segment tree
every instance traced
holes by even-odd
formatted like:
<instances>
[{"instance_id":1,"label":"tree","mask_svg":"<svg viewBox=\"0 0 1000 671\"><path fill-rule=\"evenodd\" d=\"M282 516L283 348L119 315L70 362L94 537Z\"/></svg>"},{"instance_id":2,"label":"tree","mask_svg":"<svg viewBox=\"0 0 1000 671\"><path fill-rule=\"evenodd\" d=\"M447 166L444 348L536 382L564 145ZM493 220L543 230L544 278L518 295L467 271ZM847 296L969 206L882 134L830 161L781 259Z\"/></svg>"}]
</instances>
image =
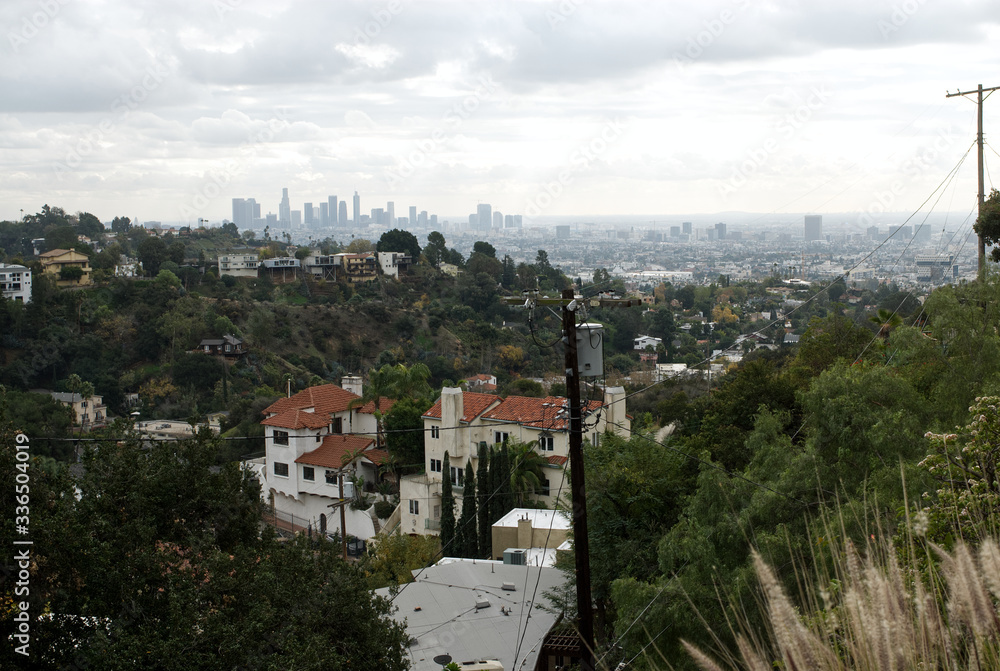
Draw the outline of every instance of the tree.
<instances>
[{"instance_id":1,"label":"tree","mask_svg":"<svg viewBox=\"0 0 1000 671\"><path fill-rule=\"evenodd\" d=\"M447 260L448 251L445 238L441 232L433 231L427 235L428 244L424 248L423 252L427 260L432 266L437 267L443 262Z\"/></svg>"},{"instance_id":2,"label":"tree","mask_svg":"<svg viewBox=\"0 0 1000 671\"><path fill-rule=\"evenodd\" d=\"M385 364L381 368L370 370L368 381L360 398L352 400L349 404L350 409L370 403L374 403L374 415L378 424L378 443L383 444L383 414L381 409L383 398L396 399L423 395L431 391L427 381L430 376L430 369L424 364L418 363L408 368L402 363L395 365Z\"/></svg>"},{"instance_id":3,"label":"tree","mask_svg":"<svg viewBox=\"0 0 1000 671\"><path fill-rule=\"evenodd\" d=\"M982 208L974 226L975 232L984 240L987 245L1000 245L1000 191L992 189L988 197L984 202ZM1000 261L1000 247L995 247L991 253L991 259L996 262Z\"/></svg>"},{"instance_id":4,"label":"tree","mask_svg":"<svg viewBox=\"0 0 1000 671\"><path fill-rule=\"evenodd\" d=\"M161 238L154 236L148 236L139 243L137 250L137 256L143 267L145 275L155 277L159 271L161 265L168 257L167 245Z\"/></svg>"},{"instance_id":5,"label":"tree","mask_svg":"<svg viewBox=\"0 0 1000 671\"><path fill-rule=\"evenodd\" d=\"M478 533L476 497L476 487L475 474L473 470L471 460L466 463L461 516L458 523L457 532L461 552L460 556L467 558L478 558L480 553Z\"/></svg>"},{"instance_id":6,"label":"tree","mask_svg":"<svg viewBox=\"0 0 1000 671\"><path fill-rule=\"evenodd\" d=\"M540 491L544 480L544 469L548 467L548 460L535 449L535 443L514 442L507 444L511 462L510 488L513 499L512 507L523 507L527 497Z\"/></svg>"},{"instance_id":7,"label":"tree","mask_svg":"<svg viewBox=\"0 0 1000 671\"><path fill-rule=\"evenodd\" d=\"M877 314L869 316L869 321L879 326L878 338L882 339L883 343L887 342L892 331L902 325L903 321L899 315L892 311L884 309L879 309Z\"/></svg>"},{"instance_id":8,"label":"tree","mask_svg":"<svg viewBox=\"0 0 1000 671\"><path fill-rule=\"evenodd\" d=\"M442 482L440 532L440 538L443 556L455 556L456 530L455 513L454 508L455 504L451 480L449 451L445 451L443 459L442 472Z\"/></svg>"},{"instance_id":9,"label":"tree","mask_svg":"<svg viewBox=\"0 0 1000 671\"><path fill-rule=\"evenodd\" d=\"M369 542L368 553L362 560L361 567L368 577L368 587L372 589L400 585L414 581L413 571L425 567L436 558L439 550L439 540L433 536L407 535L398 532L388 535L378 535Z\"/></svg>"},{"instance_id":10,"label":"tree","mask_svg":"<svg viewBox=\"0 0 1000 671\"><path fill-rule=\"evenodd\" d=\"M84 274L83 268L79 266L64 266L60 268L59 277L61 281L66 281L79 282L82 278Z\"/></svg>"},{"instance_id":11,"label":"tree","mask_svg":"<svg viewBox=\"0 0 1000 671\"><path fill-rule=\"evenodd\" d=\"M234 238L239 239L240 235L238 227L235 223L231 222L225 222L221 227L221 232L225 235Z\"/></svg>"},{"instance_id":12,"label":"tree","mask_svg":"<svg viewBox=\"0 0 1000 671\"><path fill-rule=\"evenodd\" d=\"M491 545L491 524L489 502L491 492L489 476L489 454L486 444L480 443L478 450L478 463L476 476L477 482L477 495L478 546L481 558L489 558Z\"/></svg>"},{"instance_id":13,"label":"tree","mask_svg":"<svg viewBox=\"0 0 1000 671\"><path fill-rule=\"evenodd\" d=\"M105 227L96 216L88 212L79 212L77 216L78 220L77 229L79 233L93 240L99 239L105 233Z\"/></svg>"},{"instance_id":14,"label":"tree","mask_svg":"<svg viewBox=\"0 0 1000 671\"><path fill-rule=\"evenodd\" d=\"M396 252L408 254L415 260L419 258L421 250L417 239L413 234L408 231L397 229L392 229L381 236L376 246L376 251L381 252Z\"/></svg>"},{"instance_id":15,"label":"tree","mask_svg":"<svg viewBox=\"0 0 1000 671\"><path fill-rule=\"evenodd\" d=\"M491 258L496 259L496 250L494 246L487 242L483 241L476 241L473 246L473 253L478 253Z\"/></svg>"},{"instance_id":16,"label":"tree","mask_svg":"<svg viewBox=\"0 0 1000 671\"><path fill-rule=\"evenodd\" d=\"M45 511L32 517L31 590L22 595L32 613L52 612L53 616L33 619L28 658L15 655L11 644L0 650L2 668L99 668L114 671L137 668L182 669L237 668L346 668L363 659L371 668L405 669L405 628L391 619L391 603L370 593L363 575L339 558L339 547L301 537L289 543L278 543L272 531L262 530L260 487L254 477L233 463L215 468L220 442L205 431L192 440L142 444L119 425L106 442L85 445L80 475L36 456L30 463L32 500ZM18 472L11 425L0 425L0 477L13 483ZM10 547L15 540L13 524L0 528L0 539ZM15 500L0 501L0 513L13 520ZM13 612L5 607L0 615L6 629ZM335 629L323 625L332 621L341 622Z\"/></svg>"},{"instance_id":17,"label":"tree","mask_svg":"<svg viewBox=\"0 0 1000 671\"><path fill-rule=\"evenodd\" d=\"M353 254L366 253L375 251L375 248L371 241L363 238L356 238L348 244L344 251Z\"/></svg>"},{"instance_id":18,"label":"tree","mask_svg":"<svg viewBox=\"0 0 1000 671\"><path fill-rule=\"evenodd\" d=\"M186 249L184 243L179 240L176 240L170 244L167 250L167 255L170 260L179 265L184 263Z\"/></svg>"},{"instance_id":19,"label":"tree","mask_svg":"<svg viewBox=\"0 0 1000 671\"><path fill-rule=\"evenodd\" d=\"M120 217L116 216L113 220L111 229L114 234L126 234L130 232L133 227L129 217Z\"/></svg>"},{"instance_id":20,"label":"tree","mask_svg":"<svg viewBox=\"0 0 1000 671\"><path fill-rule=\"evenodd\" d=\"M430 401L426 399L403 398L397 401L384 416L385 441L388 452L396 459L402 468L407 470L418 469L425 464L423 426L422 414L430 408Z\"/></svg>"}]
</instances>

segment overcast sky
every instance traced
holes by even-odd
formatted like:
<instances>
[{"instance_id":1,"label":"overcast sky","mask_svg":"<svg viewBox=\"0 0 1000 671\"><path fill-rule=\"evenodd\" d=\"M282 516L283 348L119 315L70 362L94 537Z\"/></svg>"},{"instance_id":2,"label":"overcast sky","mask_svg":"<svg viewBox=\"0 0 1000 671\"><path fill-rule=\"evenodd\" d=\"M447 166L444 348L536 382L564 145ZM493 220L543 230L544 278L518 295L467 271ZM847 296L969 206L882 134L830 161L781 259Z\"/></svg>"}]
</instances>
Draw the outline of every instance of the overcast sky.
<instances>
[{"instance_id":1,"label":"overcast sky","mask_svg":"<svg viewBox=\"0 0 1000 671\"><path fill-rule=\"evenodd\" d=\"M373 3L307 0L3 0L0 11L0 219L38 211L44 203L91 212L106 221L117 215L168 221L229 218L232 197L256 197L265 212L277 212L282 187L289 187L293 207L360 192L363 212L393 199L398 217L411 205L445 216L464 216L484 201L505 213L532 216L722 212L835 212L916 208L953 168L975 139L975 104L944 92L1000 85L1000 4L994 0L806 0L447 2L396 0ZM964 212L976 204L974 150L938 207ZM1000 136L1000 94L984 104L987 143ZM1000 174L1000 139L986 149L987 167Z\"/></svg>"}]
</instances>

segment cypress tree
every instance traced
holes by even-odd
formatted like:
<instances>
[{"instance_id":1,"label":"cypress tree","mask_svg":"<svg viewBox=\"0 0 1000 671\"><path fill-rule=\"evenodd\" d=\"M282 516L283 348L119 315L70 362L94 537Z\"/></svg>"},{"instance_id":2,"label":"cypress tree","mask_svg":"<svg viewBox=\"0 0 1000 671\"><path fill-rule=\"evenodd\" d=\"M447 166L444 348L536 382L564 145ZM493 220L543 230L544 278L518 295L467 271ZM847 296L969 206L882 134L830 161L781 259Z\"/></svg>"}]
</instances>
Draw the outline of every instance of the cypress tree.
<instances>
[{"instance_id":1,"label":"cypress tree","mask_svg":"<svg viewBox=\"0 0 1000 671\"><path fill-rule=\"evenodd\" d=\"M489 513L489 524L491 525L499 519L500 515L498 513L502 505L499 500L498 491L501 480L500 473L500 465L499 452L491 446L489 449L489 488L486 494Z\"/></svg>"},{"instance_id":2,"label":"cypress tree","mask_svg":"<svg viewBox=\"0 0 1000 671\"><path fill-rule=\"evenodd\" d=\"M464 480L464 488L462 510L457 533L459 540L461 556L467 558L478 558L479 554L478 531L476 501L476 490L475 475L470 460L466 466Z\"/></svg>"},{"instance_id":3,"label":"cypress tree","mask_svg":"<svg viewBox=\"0 0 1000 671\"><path fill-rule=\"evenodd\" d=\"M491 525L489 505L489 454L485 444L481 444L479 448L479 461L477 471L478 499L478 508L477 512L478 522L478 541L479 557L490 558L489 554L491 550Z\"/></svg>"},{"instance_id":4,"label":"cypress tree","mask_svg":"<svg viewBox=\"0 0 1000 671\"><path fill-rule=\"evenodd\" d=\"M502 458L501 459L502 466L501 475L500 492L501 510L498 519L509 512L514 508L514 499L511 484L511 478L512 472L511 467L510 452L505 444L501 449Z\"/></svg>"},{"instance_id":5,"label":"cypress tree","mask_svg":"<svg viewBox=\"0 0 1000 671\"><path fill-rule=\"evenodd\" d=\"M450 470L450 459L449 454L446 450L443 460L442 473L443 479L442 486L440 539L442 547L442 556L457 556L455 552L455 524L454 501Z\"/></svg>"}]
</instances>

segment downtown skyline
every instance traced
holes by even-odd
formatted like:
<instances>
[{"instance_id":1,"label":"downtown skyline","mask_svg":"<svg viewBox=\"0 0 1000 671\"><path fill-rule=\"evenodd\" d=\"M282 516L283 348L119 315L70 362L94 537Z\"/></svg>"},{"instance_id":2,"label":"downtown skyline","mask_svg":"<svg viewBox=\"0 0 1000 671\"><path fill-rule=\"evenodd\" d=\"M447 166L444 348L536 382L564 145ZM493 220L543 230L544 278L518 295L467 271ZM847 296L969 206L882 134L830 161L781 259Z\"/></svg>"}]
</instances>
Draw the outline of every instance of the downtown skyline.
<instances>
[{"instance_id":1,"label":"downtown skyline","mask_svg":"<svg viewBox=\"0 0 1000 671\"><path fill-rule=\"evenodd\" d=\"M916 208L956 165L975 138L975 106L962 99L945 99L945 92L1000 85L994 39L1000 36L1000 6L985 2L759 3L737 0L702 3L511 2L491 3L416 2L336 3L224 0L135 5L115 0L12 1L0 9L6 37L0 47L0 76L8 93L0 103L1 218L11 219L47 204L92 212L104 221L118 215L181 223L231 218L232 198L256 197L266 211L276 211L283 187L317 205L331 193L349 201L356 190L368 204L396 202L398 217L411 205L457 220L484 202L505 213L523 213L526 224L549 217L748 211L782 213L904 211ZM963 212L975 204L975 157L971 155L940 202L942 208ZM987 172L1000 159L989 139L1000 122L1000 98L984 103Z\"/></svg>"}]
</instances>

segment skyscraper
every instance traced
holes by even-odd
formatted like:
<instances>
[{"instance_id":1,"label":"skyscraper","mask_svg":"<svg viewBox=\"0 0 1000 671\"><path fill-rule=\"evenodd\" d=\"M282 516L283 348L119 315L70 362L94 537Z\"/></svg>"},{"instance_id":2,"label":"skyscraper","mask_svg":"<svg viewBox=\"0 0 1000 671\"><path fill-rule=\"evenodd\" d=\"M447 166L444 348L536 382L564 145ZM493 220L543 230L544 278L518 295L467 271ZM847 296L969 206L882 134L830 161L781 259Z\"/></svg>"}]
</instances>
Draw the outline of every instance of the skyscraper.
<instances>
[{"instance_id":1,"label":"skyscraper","mask_svg":"<svg viewBox=\"0 0 1000 671\"><path fill-rule=\"evenodd\" d=\"M348 218L347 201L340 201L338 206L337 221L338 225L343 226L348 226Z\"/></svg>"},{"instance_id":2,"label":"skyscraper","mask_svg":"<svg viewBox=\"0 0 1000 671\"><path fill-rule=\"evenodd\" d=\"M319 220L319 224L324 227L329 226L329 202L321 202L319 207L320 211Z\"/></svg>"},{"instance_id":3,"label":"skyscraper","mask_svg":"<svg viewBox=\"0 0 1000 671\"><path fill-rule=\"evenodd\" d=\"M692 235L692 222L682 222L682 233L686 235Z\"/></svg>"},{"instance_id":4,"label":"skyscraper","mask_svg":"<svg viewBox=\"0 0 1000 671\"><path fill-rule=\"evenodd\" d=\"M386 225L393 228L396 224L396 219L394 209L394 201L388 201L386 208L386 219L387 217Z\"/></svg>"},{"instance_id":5,"label":"skyscraper","mask_svg":"<svg viewBox=\"0 0 1000 671\"><path fill-rule=\"evenodd\" d=\"M409 226L415 226L417 221L417 211L416 206L409 206Z\"/></svg>"},{"instance_id":6,"label":"skyscraper","mask_svg":"<svg viewBox=\"0 0 1000 671\"><path fill-rule=\"evenodd\" d=\"M334 226L338 225L338 199L336 195L328 196L328 204L329 220L328 225Z\"/></svg>"},{"instance_id":7,"label":"skyscraper","mask_svg":"<svg viewBox=\"0 0 1000 671\"><path fill-rule=\"evenodd\" d=\"M361 222L360 195L355 190L353 198L353 226L359 226Z\"/></svg>"},{"instance_id":8,"label":"skyscraper","mask_svg":"<svg viewBox=\"0 0 1000 671\"><path fill-rule=\"evenodd\" d=\"M481 231L489 231L492 224L492 209L490 204L479 203L477 207L478 221L478 225L477 229Z\"/></svg>"},{"instance_id":9,"label":"skyscraper","mask_svg":"<svg viewBox=\"0 0 1000 671\"><path fill-rule=\"evenodd\" d=\"M805 215L804 220L804 232L805 242L823 240L822 223L822 215Z\"/></svg>"},{"instance_id":10,"label":"skyscraper","mask_svg":"<svg viewBox=\"0 0 1000 671\"><path fill-rule=\"evenodd\" d=\"M725 223L720 222L715 225L716 240L722 240L726 239L726 233L727 227Z\"/></svg>"},{"instance_id":11,"label":"skyscraper","mask_svg":"<svg viewBox=\"0 0 1000 671\"><path fill-rule=\"evenodd\" d=\"M504 217L500 211L495 211L493 214L493 220L492 229L502 229L504 226Z\"/></svg>"},{"instance_id":12,"label":"skyscraper","mask_svg":"<svg viewBox=\"0 0 1000 671\"><path fill-rule=\"evenodd\" d=\"M290 202L288 192L288 188L282 188L283 195L279 207L278 220L279 218L279 225L287 228L291 226L291 215Z\"/></svg>"},{"instance_id":13,"label":"skyscraper","mask_svg":"<svg viewBox=\"0 0 1000 671\"><path fill-rule=\"evenodd\" d=\"M313 206L311 202L306 202L303 209L304 217L304 222L306 226L308 226L314 223L314 217Z\"/></svg>"}]
</instances>

